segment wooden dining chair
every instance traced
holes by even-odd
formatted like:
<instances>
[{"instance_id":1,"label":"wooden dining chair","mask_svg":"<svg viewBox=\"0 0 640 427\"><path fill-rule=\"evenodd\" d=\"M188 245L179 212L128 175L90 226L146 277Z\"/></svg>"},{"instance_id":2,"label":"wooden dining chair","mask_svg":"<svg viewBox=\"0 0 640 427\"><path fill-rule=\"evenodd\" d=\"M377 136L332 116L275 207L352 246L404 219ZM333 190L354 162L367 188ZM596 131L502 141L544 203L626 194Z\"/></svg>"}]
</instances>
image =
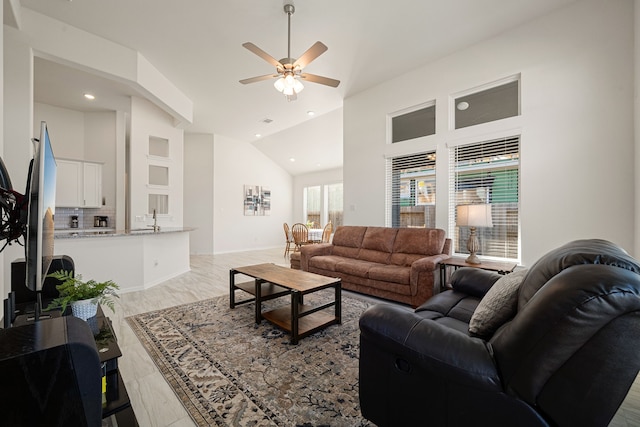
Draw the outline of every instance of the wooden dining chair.
<instances>
[{"instance_id":1,"label":"wooden dining chair","mask_svg":"<svg viewBox=\"0 0 640 427\"><path fill-rule=\"evenodd\" d=\"M330 241L331 236L332 232L332 224L330 220L325 226L323 230L322 238L321 242L324 243L329 243Z\"/></svg>"},{"instance_id":2,"label":"wooden dining chair","mask_svg":"<svg viewBox=\"0 0 640 427\"><path fill-rule=\"evenodd\" d=\"M292 233L295 245L295 251L300 251L301 246L305 245L309 243L308 238L308 229L306 225L301 223L295 223L291 228Z\"/></svg>"},{"instance_id":3,"label":"wooden dining chair","mask_svg":"<svg viewBox=\"0 0 640 427\"><path fill-rule=\"evenodd\" d=\"M293 236L287 223L285 222L283 225L285 235L286 243L284 255L285 259L291 250L291 246L295 243L293 237Z\"/></svg>"}]
</instances>

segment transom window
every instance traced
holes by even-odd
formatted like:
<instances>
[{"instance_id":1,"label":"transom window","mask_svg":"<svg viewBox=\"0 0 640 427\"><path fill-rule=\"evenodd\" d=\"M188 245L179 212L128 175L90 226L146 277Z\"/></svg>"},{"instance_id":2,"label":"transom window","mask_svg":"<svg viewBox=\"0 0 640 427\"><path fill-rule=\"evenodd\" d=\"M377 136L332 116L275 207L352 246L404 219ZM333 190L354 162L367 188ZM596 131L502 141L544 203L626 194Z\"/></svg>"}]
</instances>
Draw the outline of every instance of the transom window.
<instances>
[{"instance_id":1,"label":"transom window","mask_svg":"<svg viewBox=\"0 0 640 427\"><path fill-rule=\"evenodd\" d=\"M519 115L519 80L516 79L487 89L462 96L456 97L454 101L454 105L455 129L457 129L498 120Z\"/></svg>"},{"instance_id":2,"label":"transom window","mask_svg":"<svg viewBox=\"0 0 640 427\"><path fill-rule=\"evenodd\" d=\"M395 143L421 137L435 134L435 116L436 112L435 103L432 102L427 105L420 106L411 111L400 113L391 117L391 142Z\"/></svg>"}]
</instances>

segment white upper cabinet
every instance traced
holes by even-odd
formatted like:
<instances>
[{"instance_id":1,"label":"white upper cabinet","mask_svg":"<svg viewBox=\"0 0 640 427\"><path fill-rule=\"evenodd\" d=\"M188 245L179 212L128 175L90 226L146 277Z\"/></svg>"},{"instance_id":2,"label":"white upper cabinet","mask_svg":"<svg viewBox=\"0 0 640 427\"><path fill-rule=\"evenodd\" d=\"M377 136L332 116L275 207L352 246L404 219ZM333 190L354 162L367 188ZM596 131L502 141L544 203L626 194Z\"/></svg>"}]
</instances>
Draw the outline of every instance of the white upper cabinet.
<instances>
[{"instance_id":1,"label":"white upper cabinet","mask_svg":"<svg viewBox=\"0 0 640 427\"><path fill-rule=\"evenodd\" d=\"M101 207L102 203L102 165L98 163L57 159L56 194L56 206L65 207L81 207L92 208Z\"/></svg>"}]
</instances>

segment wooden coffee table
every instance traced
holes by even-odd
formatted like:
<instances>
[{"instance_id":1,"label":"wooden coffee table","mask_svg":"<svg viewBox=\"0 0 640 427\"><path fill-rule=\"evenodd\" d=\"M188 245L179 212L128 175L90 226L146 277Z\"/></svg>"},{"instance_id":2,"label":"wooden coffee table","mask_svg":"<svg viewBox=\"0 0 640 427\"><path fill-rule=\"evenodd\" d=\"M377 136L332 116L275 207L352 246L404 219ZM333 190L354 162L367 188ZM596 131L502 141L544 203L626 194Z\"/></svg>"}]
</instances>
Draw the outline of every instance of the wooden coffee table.
<instances>
[{"instance_id":1,"label":"wooden coffee table","mask_svg":"<svg viewBox=\"0 0 640 427\"><path fill-rule=\"evenodd\" d=\"M291 334L291 344L297 344L298 340L330 325L341 323L341 279L328 277L312 273L271 264L260 264L230 269L230 308L234 309L238 305L255 301L255 322L260 323L263 318L283 329ZM318 306L312 306L303 303L303 296L328 288L334 288L334 300ZM261 302L287 295L291 295L290 305L285 306L263 313L261 309ZM254 297L236 302L235 292L238 289L246 292ZM236 274L252 277L253 281L241 283L236 283ZM331 307L335 307L333 315L325 310Z\"/></svg>"}]
</instances>

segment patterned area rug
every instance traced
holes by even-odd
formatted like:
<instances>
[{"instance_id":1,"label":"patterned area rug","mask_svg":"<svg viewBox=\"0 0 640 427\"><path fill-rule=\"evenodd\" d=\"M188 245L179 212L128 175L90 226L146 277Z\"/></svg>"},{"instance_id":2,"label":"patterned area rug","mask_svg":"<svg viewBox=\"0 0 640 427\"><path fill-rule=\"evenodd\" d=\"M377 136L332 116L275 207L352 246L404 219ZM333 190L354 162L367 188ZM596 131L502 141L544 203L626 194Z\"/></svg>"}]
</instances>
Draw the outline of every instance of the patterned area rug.
<instances>
[{"instance_id":1,"label":"patterned area rug","mask_svg":"<svg viewBox=\"0 0 640 427\"><path fill-rule=\"evenodd\" d=\"M254 303L249 303L230 310L228 295L203 301L128 317L128 322L197 425L202 426L367 426L372 425L361 417L358 396L359 315L369 306L366 302L342 295L342 324L334 325L300 340L298 345L290 345L288 333L264 320L259 326L254 323ZM311 303L319 298L326 302L332 295L322 292L305 296L305 303ZM282 305L287 299L282 298L265 302L263 310ZM248 294L238 294L240 301Z\"/></svg>"}]
</instances>

